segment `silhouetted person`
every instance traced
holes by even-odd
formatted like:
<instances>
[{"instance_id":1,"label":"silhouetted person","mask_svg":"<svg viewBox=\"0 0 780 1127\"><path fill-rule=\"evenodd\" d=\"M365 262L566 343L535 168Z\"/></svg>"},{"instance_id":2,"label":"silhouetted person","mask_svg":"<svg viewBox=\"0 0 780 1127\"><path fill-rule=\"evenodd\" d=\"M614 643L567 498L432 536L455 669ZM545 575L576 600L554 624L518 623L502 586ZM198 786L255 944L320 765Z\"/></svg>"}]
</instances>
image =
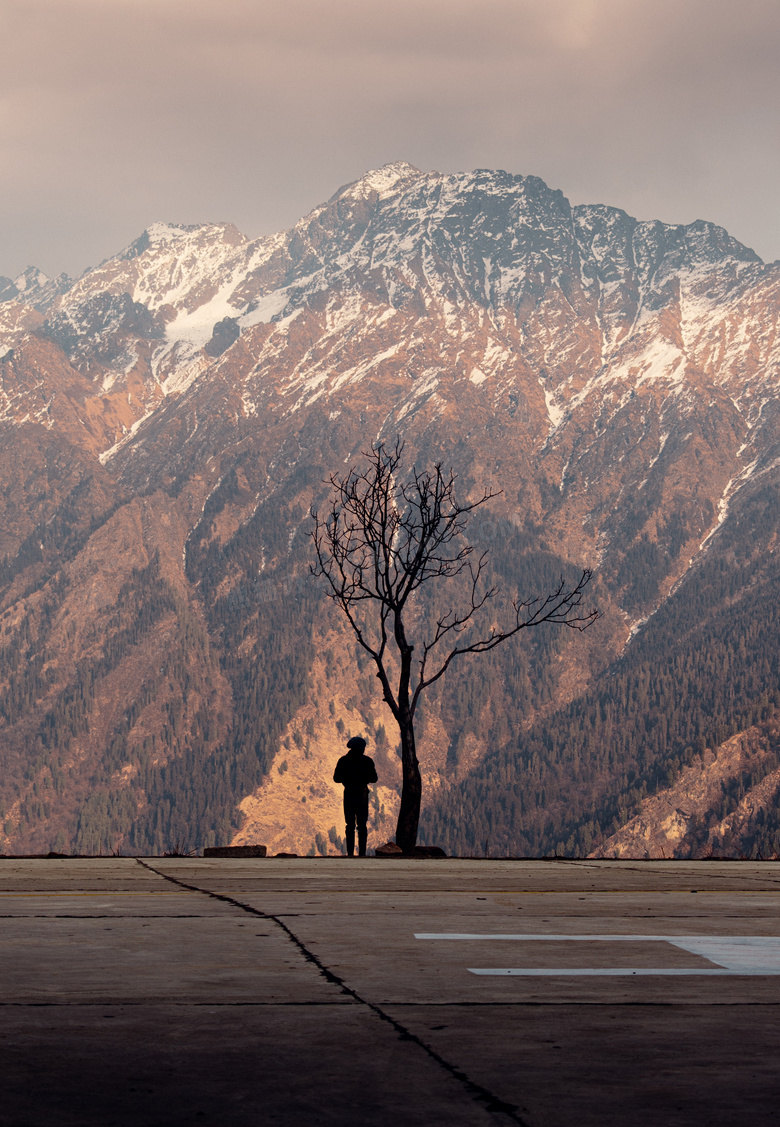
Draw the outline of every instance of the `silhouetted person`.
<instances>
[{"instance_id":1,"label":"silhouetted person","mask_svg":"<svg viewBox=\"0 0 780 1127\"><path fill-rule=\"evenodd\" d=\"M348 753L338 760L334 774L334 782L344 784L344 794L345 835L348 856L354 856L355 828L357 824L359 856L366 856L369 784L377 781L377 774L373 760L364 754L366 742L363 738L356 736L347 741Z\"/></svg>"}]
</instances>

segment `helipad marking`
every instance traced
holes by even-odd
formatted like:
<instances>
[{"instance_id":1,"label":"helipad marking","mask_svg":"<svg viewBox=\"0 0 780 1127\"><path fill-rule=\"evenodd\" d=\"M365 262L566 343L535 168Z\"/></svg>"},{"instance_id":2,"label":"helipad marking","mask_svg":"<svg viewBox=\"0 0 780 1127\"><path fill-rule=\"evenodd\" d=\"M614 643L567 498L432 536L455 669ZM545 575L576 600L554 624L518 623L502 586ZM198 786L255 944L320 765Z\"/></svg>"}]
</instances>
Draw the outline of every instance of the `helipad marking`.
<instances>
[{"instance_id":1,"label":"helipad marking","mask_svg":"<svg viewBox=\"0 0 780 1127\"><path fill-rule=\"evenodd\" d=\"M694 975L780 976L780 936L741 936L558 934L415 933L415 938L427 940L566 942L664 942L706 959L715 965L711 968L618 968L614 967L592 968L467 968L470 973L477 975L522 976L541 976Z\"/></svg>"}]
</instances>

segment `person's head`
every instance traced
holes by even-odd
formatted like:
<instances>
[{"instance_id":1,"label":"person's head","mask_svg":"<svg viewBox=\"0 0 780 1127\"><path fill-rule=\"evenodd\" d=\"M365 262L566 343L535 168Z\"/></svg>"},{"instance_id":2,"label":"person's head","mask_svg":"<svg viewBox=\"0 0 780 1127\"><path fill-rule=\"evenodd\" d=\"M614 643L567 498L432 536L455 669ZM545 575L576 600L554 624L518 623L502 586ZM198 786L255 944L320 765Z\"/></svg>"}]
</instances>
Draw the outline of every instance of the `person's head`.
<instances>
[{"instance_id":1,"label":"person's head","mask_svg":"<svg viewBox=\"0 0 780 1127\"><path fill-rule=\"evenodd\" d=\"M350 753L357 755L360 755L364 753L366 745L366 741L362 737L354 736L347 741L346 745Z\"/></svg>"}]
</instances>

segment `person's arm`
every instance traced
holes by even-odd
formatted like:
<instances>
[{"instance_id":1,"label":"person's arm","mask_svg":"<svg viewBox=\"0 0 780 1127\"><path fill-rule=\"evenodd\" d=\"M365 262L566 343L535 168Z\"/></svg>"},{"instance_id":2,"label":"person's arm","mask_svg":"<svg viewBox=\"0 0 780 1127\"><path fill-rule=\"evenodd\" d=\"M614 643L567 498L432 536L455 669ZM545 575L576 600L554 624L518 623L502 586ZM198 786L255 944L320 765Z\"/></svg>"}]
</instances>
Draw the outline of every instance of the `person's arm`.
<instances>
[{"instance_id":1,"label":"person's arm","mask_svg":"<svg viewBox=\"0 0 780 1127\"><path fill-rule=\"evenodd\" d=\"M339 759L335 769L333 778L334 782L339 783L343 783L343 775L342 768L343 766L342 759Z\"/></svg>"},{"instance_id":2,"label":"person's arm","mask_svg":"<svg viewBox=\"0 0 780 1127\"><path fill-rule=\"evenodd\" d=\"M378 781L378 777L373 759L367 757L368 760L367 765L369 769L367 773L367 783L373 783Z\"/></svg>"}]
</instances>

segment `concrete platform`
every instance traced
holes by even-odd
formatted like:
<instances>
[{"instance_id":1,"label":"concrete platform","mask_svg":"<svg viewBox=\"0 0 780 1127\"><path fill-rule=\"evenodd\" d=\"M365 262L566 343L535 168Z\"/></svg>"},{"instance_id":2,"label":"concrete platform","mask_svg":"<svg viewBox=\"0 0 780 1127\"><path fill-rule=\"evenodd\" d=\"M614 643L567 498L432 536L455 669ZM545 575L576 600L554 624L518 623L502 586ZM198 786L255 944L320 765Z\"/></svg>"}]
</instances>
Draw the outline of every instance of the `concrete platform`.
<instances>
[{"instance_id":1,"label":"concrete platform","mask_svg":"<svg viewBox=\"0 0 780 1127\"><path fill-rule=\"evenodd\" d=\"M522 1123L530 1127L689 1127L693 1125L776 1125L780 1117L780 864L768 863L423 861L320 859L108 859L0 860L0 1127L93 1127L213 1124L222 1127L265 1124L426 1127Z\"/></svg>"}]
</instances>

